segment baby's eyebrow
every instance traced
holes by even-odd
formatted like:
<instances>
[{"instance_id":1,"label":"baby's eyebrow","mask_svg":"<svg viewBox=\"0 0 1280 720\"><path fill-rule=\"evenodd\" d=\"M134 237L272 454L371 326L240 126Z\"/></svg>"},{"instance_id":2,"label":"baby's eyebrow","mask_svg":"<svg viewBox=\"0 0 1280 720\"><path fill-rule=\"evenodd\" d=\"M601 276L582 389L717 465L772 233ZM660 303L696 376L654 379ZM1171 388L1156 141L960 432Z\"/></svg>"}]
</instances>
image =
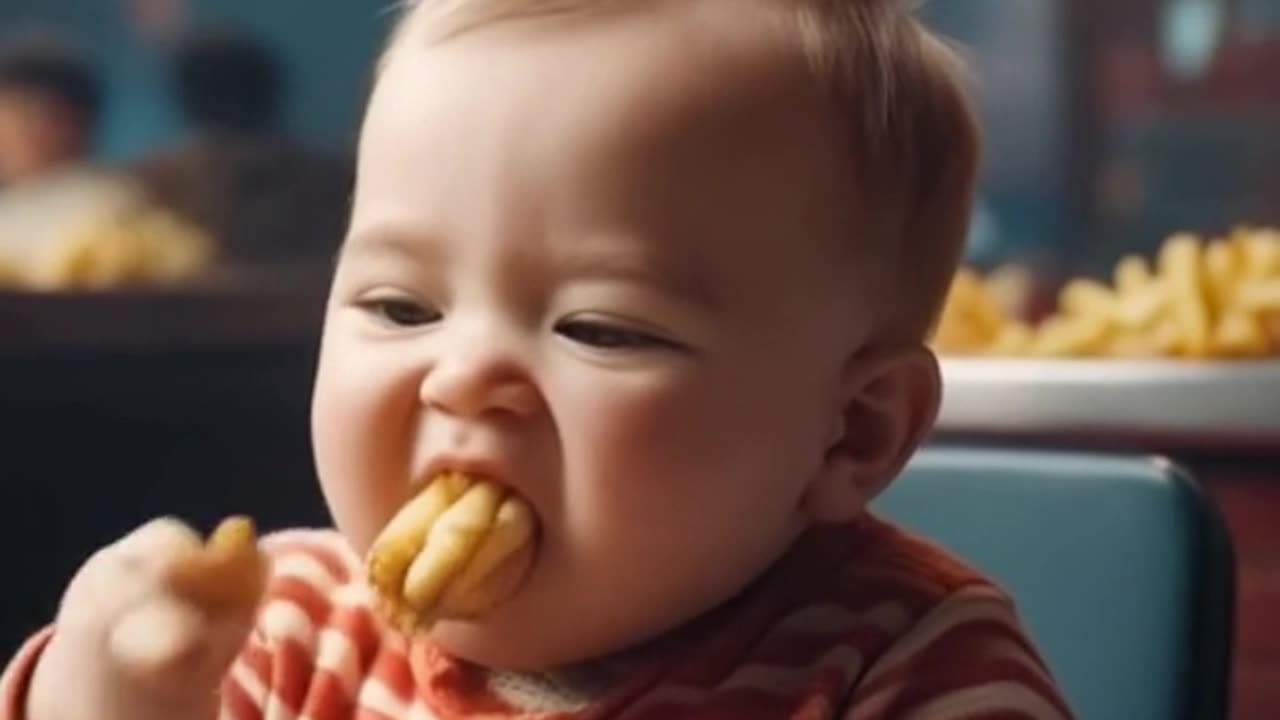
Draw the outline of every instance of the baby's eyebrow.
<instances>
[{"instance_id":1,"label":"baby's eyebrow","mask_svg":"<svg viewBox=\"0 0 1280 720\"><path fill-rule=\"evenodd\" d=\"M335 262L350 259L390 259L416 263L430 263L440 261L442 252L438 244L421 238L417 238L393 228L373 228L353 231L347 238L337 252Z\"/></svg>"},{"instance_id":2,"label":"baby's eyebrow","mask_svg":"<svg viewBox=\"0 0 1280 720\"><path fill-rule=\"evenodd\" d=\"M556 259L556 268L561 277L579 279L604 278L622 280L655 287L666 292L709 309L713 309L717 305L712 286L693 264L652 253L634 253L611 248L592 251L578 251L567 253Z\"/></svg>"}]
</instances>

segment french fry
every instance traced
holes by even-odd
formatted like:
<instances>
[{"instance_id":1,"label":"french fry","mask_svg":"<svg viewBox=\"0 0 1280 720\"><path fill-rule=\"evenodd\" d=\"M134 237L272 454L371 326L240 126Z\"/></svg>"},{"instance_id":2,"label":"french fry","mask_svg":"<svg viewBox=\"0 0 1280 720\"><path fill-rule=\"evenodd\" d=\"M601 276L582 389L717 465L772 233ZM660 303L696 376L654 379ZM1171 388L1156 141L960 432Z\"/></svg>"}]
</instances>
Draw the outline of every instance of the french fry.
<instances>
[{"instance_id":1,"label":"french fry","mask_svg":"<svg viewBox=\"0 0 1280 720\"><path fill-rule=\"evenodd\" d=\"M962 307L966 308L968 318L983 336L995 336L1003 324L1003 317L998 304L990 295L981 281L974 273L962 272L957 276L954 288Z\"/></svg>"},{"instance_id":2,"label":"french fry","mask_svg":"<svg viewBox=\"0 0 1280 720\"><path fill-rule=\"evenodd\" d=\"M1115 307L1115 320L1120 327L1129 331L1140 332L1154 327L1163 315L1167 313L1169 302L1169 294L1164 286L1156 283L1152 283L1119 296Z\"/></svg>"},{"instance_id":3,"label":"french fry","mask_svg":"<svg viewBox=\"0 0 1280 720\"><path fill-rule=\"evenodd\" d=\"M170 587L181 596L187 598L200 607L214 613L232 610L250 611L255 607L265 582L265 561L257 546L256 530L251 519L240 516L225 519L212 533L202 548L179 560L170 568L167 579Z\"/></svg>"},{"instance_id":4,"label":"french fry","mask_svg":"<svg viewBox=\"0 0 1280 720\"><path fill-rule=\"evenodd\" d=\"M1244 310L1259 314L1269 314L1280 313L1280 277L1273 279L1254 282L1242 285L1236 290L1236 298L1239 305Z\"/></svg>"},{"instance_id":5,"label":"french fry","mask_svg":"<svg viewBox=\"0 0 1280 720\"><path fill-rule=\"evenodd\" d=\"M1079 315L1077 316L1063 316L1052 318L1043 323L1031 345L1031 354L1048 357L1077 356L1092 356L1100 354L1104 350L1108 339L1109 327L1106 319L1095 315Z\"/></svg>"},{"instance_id":6,"label":"french fry","mask_svg":"<svg viewBox=\"0 0 1280 720\"><path fill-rule=\"evenodd\" d=\"M982 351L997 338L1005 322L1000 306L978 276L970 270L962 268L954 278L933 339L934 345L944 352L969 354Z\"/></svg>"},{"instance_id":7,"label":"french fry","mask_svg":"<svg viewBox=\"0 0 1280 720\"><path fill-rule=\"evenodd\" d=\"M400 599L408 569L425 544L428 533L437 520L472 484L471 478L450 472L435 479L396 514L375 540L365 565L369 583L381 596Z\"/></svg>"},{"instance_id":8,"label":"french fry","mask_svg":"<svg viewBox=\"0 0 1280 720\"><path fill-rule=\"evenodd\" d=\"M1161 282L1165 285L1169 294L1170 308L1180 333L1180 351L1184 356L1199 358L1208 356L1211 332L1209 310L1206 300L1203 266L1203 249L1199 238L1189 234L1180 234L1172 237L1166 242L1158 257L1158 265Z\"/></svg>"},{"instance_id":9,"label":"french fry","mask_svg":"<svg viewBox=\"0 0 1280 720\"><path fill-rule=\"evenodd\" d=\"M1275 234L1270 232L1239 229L1233 233L1232 238L1242 256L1243 276L1251 280L1265 280L1280 276L1280 243Z\"/></svg>"},{"instance_id":10,"label":"french fry","mask_svg":"<svg viewBox=\"0 0 1280 720\"><path fill-rule=\"evenodd\" d=\"M1208 245L1205 250L1205 277L1213 310L1217 313L1225 313L1232 304L1243 268L1242 258L1237 243L1220 240Z\"/></svg>"},{"instance_id":11,"label":"french fry","mask_svg":"<svg viewBox=\"0 0 1280 720\"><path fill-rule=\"evenodd\" d=\"M492 530L480 543L470 561L462 569L454 581L445 588L440 604L457 617L474 617L482 614L512 592L532 562L535 521L528 504L513 498L507 498L498 509L494 518Z\"/></svg>"},{"instance_id":12,"label":"french fry","mask_svg":"<svg viewBox=\"0 0 1280 720\"><path fill-rule=\"evenodd\" d=\"M1217 325L1212 339L1214 356L1223 357L1257 357L1265 355L1269 352L1271 344L1264 327L1253 315L1238 310L1226 314Z\"/></svg>"},{"instance_id":13,"label":"french fry","mask_svg":"<svg viewBox=\"0 0 1280 720\"><path fill-rule=\"evenodd\" d=\"M1145 258L1135 255L1129 255L1120 260L1114 272L1114 282L1117 293L1123 296L1140 290L1152 284L1155 279Z\"/></svg>"},{"instance_id":14,"label":"french fry","mask_svg":"<svg viewBox=\"0 0 1280 720\"><path fill-rule=\"evenodd\" d=\"M985 352L991 355L1022 355L1030 352L1036 340L1036 336L1034 330L1026 324L1016 322L1005 326L996 339Z\"/></svg>"},{"instance_id":15,"label":"french fry","mask_svg":"<svg viewBox=\"0 0 1280 720\"><path fill-rule=\"evenodd\" d=\"M1090 316L1098 316L1102 318L1111 319L1115 317L1117 300L1115 295L1109 288L1096 281L1083 279L1069 281L1060 293L1059 306L1063 312L1069 315Z\"/></svg>"},{"instance_id":16,"label":"french fry","mask_svg":"<svg viewBox=\"0 0 1280 720\"><path fill-rule=\"evenodd\" d=\"M441 619L471 619L491 610L515 592L531 566L536 544L536 516L524 500L485 480L449 473L436 478L395 516L373 544L366 563L369 582L379 596L384 613L406 633L427 630Z\"/></svg>"},{"instance_id":17,"label":"french fry","mask_svg":"<svg viewBox=\"0 0 1280 720\"><path fill-rule=\"evenodd\" d=\"M1034 289L1035 279L1031 269L1013 264L997 267L980 280L985 293L1001 316L1001 327L1009 322L1009 318L1020 318L1026 311Z\"/></svg>"},{"instance_id":18,"label":"french fry","mask_svg":"<svg viewBox=\"0 0 1280 720\"><path fill-rule=\"evenodd\" d=\"M66 234L49 243L47 248L12 269L22 284L45 290L76 288L103 288L140 283L172 282L196 276L212 264L216 255L213 243L206 234L170 213L152 208L131 207L95 216L74 224Z\"/></svg>"},{"instance_id":19,"label":"french fry","mask_svg":"<svg viewBox=\"0 0 1280 720\"><path fill-rule=\"evenodd\" d=\"M1130 334L1118 334L1111 337L1106 345L1106 350L1103 354L1108 356L1132 358L1157 358L1168 354L1171 349L1170 344L1162 339L1158 333L1134 333Z\"/></svg>"},{"instance_id":20,"label":"french fry","mask_svg":"<svg viewBox=\"0 0 1280 720\"><path fill-rule=\"evenodd\" d=\"M501 491L491 483L480 482L470 487L458 501L449 506L430 527L423 550L417 554L407 571L402 591L404 598L412 609L423 614L433 611L446 586L460 575L490 532L502 497Z\"/></svg>"}]
</instances>

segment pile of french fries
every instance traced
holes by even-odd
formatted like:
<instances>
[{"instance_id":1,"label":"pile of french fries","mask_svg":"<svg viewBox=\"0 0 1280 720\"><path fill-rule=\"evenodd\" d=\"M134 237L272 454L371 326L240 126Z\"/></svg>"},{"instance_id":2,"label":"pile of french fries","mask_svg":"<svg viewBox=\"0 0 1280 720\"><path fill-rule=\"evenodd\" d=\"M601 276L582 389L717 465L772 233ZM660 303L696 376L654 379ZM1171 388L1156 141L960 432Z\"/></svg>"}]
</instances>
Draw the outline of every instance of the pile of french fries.
<instances>
[{"instance_id":1,"label":"pile of french fries","mask_svg":"<svg viewBox=\"0 0 1280 720\"><path fill-rule=\"evenodd\" d=\"M214 253L213 243L205 234L172 213L154 207L141 207L93 219L67 235L59 246L50 249L25 277L26 284L37 289L102 288L126 285L168 283L188 279L204 272L212 264Z\"/></svg>"},{"instance_id":2,"label":"pile of french fries","mask_svg":"<svg viewBox=\"0 0 1280 720\"><path fill-rule=\"evenodd\" d=\"M955 279L932 344L943 355L1046 357L1108 357L1209 359L1254 358L1280 355L1280 229L1238 228L1225 237L1206 240L1186 232L1166 239L1152 264L1140 256L1126 256L1116 266L1110 284L1087 279L1072 279L1061 290L1056 311L1037 325L1022 322L1000 299L988 280L969 269L962 269Z\"/></svg>"}]
</instances>

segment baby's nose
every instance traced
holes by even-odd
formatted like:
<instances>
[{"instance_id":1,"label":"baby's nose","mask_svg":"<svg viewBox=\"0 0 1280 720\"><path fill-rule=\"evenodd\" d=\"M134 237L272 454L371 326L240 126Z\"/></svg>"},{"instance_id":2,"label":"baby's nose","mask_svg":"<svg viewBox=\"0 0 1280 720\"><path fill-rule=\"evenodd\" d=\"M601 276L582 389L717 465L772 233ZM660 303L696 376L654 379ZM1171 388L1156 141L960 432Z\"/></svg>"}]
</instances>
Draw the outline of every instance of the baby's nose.
<instances>
[{"instance_id":1,"label":"baby's nose","mask_svg":"<svg viewBox=\"0 0 1280 720\"><path fill-rule=\"evenodd\" d=\"M513 355L494 342L470 342L444 350L426 370L420 386L420 399L424 406L457 416L473 418L491 414L504 414L524 417L536 413L542 405L541 396L533 380Z\"/></svg>"}]
</instances>

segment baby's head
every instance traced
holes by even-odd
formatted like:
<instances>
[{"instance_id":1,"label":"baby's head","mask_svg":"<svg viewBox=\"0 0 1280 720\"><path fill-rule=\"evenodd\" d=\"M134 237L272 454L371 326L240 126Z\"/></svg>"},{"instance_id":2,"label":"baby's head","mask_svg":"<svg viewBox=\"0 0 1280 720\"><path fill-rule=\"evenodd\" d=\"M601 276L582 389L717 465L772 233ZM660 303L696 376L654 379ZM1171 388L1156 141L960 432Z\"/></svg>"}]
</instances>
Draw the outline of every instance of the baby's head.
<instances>
[{"instance_id":1,"label":"baby's head","mask_svg":"<svg viewBox=\"0 0 1280 720\"><path fill-rule=\"evenodd\" d=\"M313 426L319 474L337 523L359 553L432 472L451 468L490 476L527 497L542 523L540 552L527 581L510 601L479 623L443 623L434 636L450 652L481 664L539 669L612 652L662 633L726 600L761 573L809 526L851 520L898 471L933 421L939 394L936 362L923 343L962 247L976 167L977 131L951 55L893 0L427 0L407 12L382 65L363 128L351 228L333 286L315 397Z\"/></svg>"}]
</instances>

